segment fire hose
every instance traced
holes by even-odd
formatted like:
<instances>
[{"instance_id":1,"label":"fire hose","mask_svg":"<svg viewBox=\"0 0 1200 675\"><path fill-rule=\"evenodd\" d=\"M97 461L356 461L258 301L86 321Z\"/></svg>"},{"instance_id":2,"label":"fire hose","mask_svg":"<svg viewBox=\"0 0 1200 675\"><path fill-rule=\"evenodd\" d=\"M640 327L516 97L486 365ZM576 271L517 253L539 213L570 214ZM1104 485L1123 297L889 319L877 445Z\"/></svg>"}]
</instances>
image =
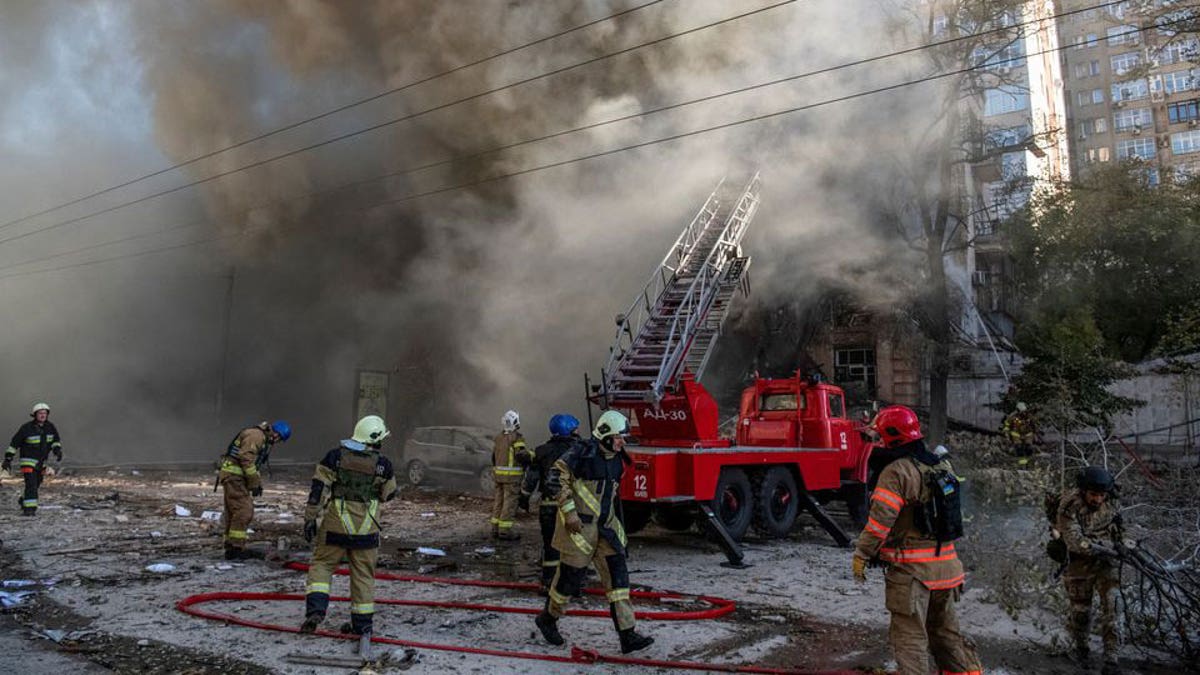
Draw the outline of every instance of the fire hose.
<instances>
[{"instance_id":1,"label":"fire hose","mask_svg":"<svg viewBox=\"0 0 1200 675\"><path fill-rule=\"evenodd\" d=\"M606 664L653 667L668 669L785 675L849 675L858 671L807 671L759 666L664 660L609 655L575 646L565 655L432 643L376 636L370 639L375 643L422 649L573 664L601 663ZM211 592L187 596L176 603L178 611L200 618L264 630L299 634L299 627L261 622L198 607L207 603L227 601L304 601L305 596L299 594L248 592ZM706 609L666 611L636 611L635 616L640 619L655 621L711 620L728 615L737 608L732 600L709 596L690 596L670 592L633 590L630 597L645 600L678 600L693 597L709 605ZM452 601L376 598L375 603L385 605L458 609L514 614L538 614L540 608ZM540 587L533 583L473 580L376 572L375 578L379 580L532 591ZM571 609L566 612L569 616L608 617L608 610ZM314 634L328 638L357 640L359 636L319 629ZM292 561L285 566L290 569L307 572L308 565ZM584 589L586 594L604 596L602 589ZM344 567L334 572L344 577L350 573ZM348 597L330 597L331 601L348 602Z\"/></svg>"}]
</instances>

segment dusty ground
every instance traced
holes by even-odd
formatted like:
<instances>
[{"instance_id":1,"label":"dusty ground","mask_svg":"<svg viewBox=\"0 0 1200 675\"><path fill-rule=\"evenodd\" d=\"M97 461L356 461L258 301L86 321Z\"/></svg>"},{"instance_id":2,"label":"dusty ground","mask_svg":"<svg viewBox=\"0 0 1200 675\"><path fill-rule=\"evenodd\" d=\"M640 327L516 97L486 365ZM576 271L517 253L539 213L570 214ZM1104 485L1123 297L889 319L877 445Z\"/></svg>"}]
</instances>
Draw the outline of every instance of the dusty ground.
<instances>
[{"instance_id":1,"label":"dusty ground","mask_svg":"<svg viewBox=\"0 0 1200 675\"><path fill-rule=\"evenodd\" d=\"M350 657L352 644L223 624L183 615L173 604L188 594L216 591L303 592L304 577L274 562L224 563L217 525L198 517L205 511L220 511L220 495L212 493L211 473L133 473L127 469L57 478L45 486L37 519L20 518L16 504L17 480L5 479L0 487L0 532L5 578L42 581L38 593L0 617L0 672L120 672L333 673L339 669L289 664L284 657L298 653ZM849 556L808 520L788 540L747 542L748 570L723 569L719 551L693 534L668 533L652 526L632 539L630 565L635 586L725 597L738 601L738 612L719 621L642 623L641 629L657 638L645 657L812 669L871 669L888 663L881 574L874 570L869 584L858 586L849 576ZM498 545L486 537L487 500L460 493L410 490L384 508L385 541L380 566L397 570L476 579L534 580L537 558L536 520L524 515L517 529L525 536L518 544ZM989 673L1080 673L1053 648L1058 617L1026 613L1014 621L985 582L970 589L960 606L964 630L979 642ZM377 616L377 634L411 640L561 654L540 641L528 616L385 605ZM308 554L299 535L308 474L295 470L273 476L260 502L253 538L274 550L280 537L290 539L288 557L301 560ZM425 649L412 672L617 672L615 667L565 665L464 655ZM380 581L378 597L470 600L535 607L542 601L531 593ZM619 653L608 619L568 618L560 624L569 643L608 653ZM295 625L303 618L299 602L223 602L207 607L271 623ZM1002 537L978 544L967 563L984 571L993 556L1005 556L1009 543ZM1005 526L1013 540L1031 536L1038 523L1018 518ZM1180 669L1142 664L1130 657L1127 673L1167 673ZM445 559L416 554L418 545L444 549ZM342 622L345 605L334 605L328 625ZM175 566L166 574L145 571L154 562ZM345 594L345 578L336 578L334 594ZM176 504L191 511L190 517L176 516Z\"/></svg>"}]
</instances>

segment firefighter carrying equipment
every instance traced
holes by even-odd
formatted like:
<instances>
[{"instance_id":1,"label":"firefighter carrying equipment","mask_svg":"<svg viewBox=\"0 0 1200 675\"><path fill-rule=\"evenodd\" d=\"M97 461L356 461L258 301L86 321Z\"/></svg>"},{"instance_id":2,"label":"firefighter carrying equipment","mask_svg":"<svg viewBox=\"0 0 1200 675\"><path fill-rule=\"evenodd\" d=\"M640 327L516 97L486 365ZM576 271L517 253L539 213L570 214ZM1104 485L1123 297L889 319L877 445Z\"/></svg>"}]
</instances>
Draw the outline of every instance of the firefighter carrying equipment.
<instances>
[{"instance_id":1,"label":"firefighter carrying equipment","mask_svg":"<svg viewBox=\"0 0 1200 675\"><path fill-rule=\"evenodd\" d=\"M919 440L924 438L917 415L914 411L905 406L896 405L886 407L880 410L875 417L870 426L879 436L886 447L893 447Z\"/></svg>"},{"instance_id":2,"label":"firefighter carrying equipment","mask_svg":"<svg viewBox=\"0 0 1200 675\"><path fill-rule=\"evenodd\" d=\"M598 420L593 431L593 437L599 440L603 440L612 437L628 433L629 421L627 417L621 413L615 410L608 410L603 413Z\"/></svg>"},{"instance_id":3,"label":"firefighter carrying equipment","mask_svg":"<svg viewBox=\"0 0 1200 675\"><path fill-rule=\"evenodd\" d=\"M19 467L24 479L24 490L20 500L23 515L33 516L37 511L39 491L49 457L52 453L57 461L61 461L63 456L61 435L54 424L48 420L40 423L35 419L21 425L11 439L4 455L3 468L10 471L15 457L19 462Z\"/></svg>"},{"instance_id":4,"label":"firefighter carrying equipment","mask_svg":"<svg viewBox=\"0 0 1200 675\"><path fill-rule=\"evenodd\" d=\"M502 429L507 432L513 432L520 428L520 418L518 413L513 410L508 410L502 417Z\"/></svg>"},{"instance_id":5,"label":"firefighter carrying equipment","mask_svg":"<svg viewBox=\"0 0 1200 675\"><path fill-rule=\"evenodd\" d=\"M378 416L372 415L364 417L357 422L351 440L357 443L365 445L378 447L390 434L383 419Z\"/></svg>"},{"instance_id":6,"label":"firefighter carrying equipment","mask_svg":"<svg viewBox=\"0 0 1200 675\"><path fill-rule=\"evenodd\" d=\"M328 452L316 467L304 515L307 539L309 525L321 518L306 588L306 628L311 622L313 629L323 619L328 608L333 571L344 557L349 561L351 575L351 628L358 635L372 631L374 608L374 575L380 538L379 505L396 497L397 489L392 463L375 448L351 439Z\"/></svg>"},{"instance_id":7,"label":"firefighter carrying equipment","mask_svg":"<svg viewBox=\"0 0 1200 675\"><path fill-rule=\"evenodd\" d=\"M230 559L239 559L246 546L249 528L254 515L253 493L261 491L262 486L260 469L272 445L269 434L270 424L264 421L257 425L241 430L228 445L221 459L217 480L217 485L223 489L224 510L223 514L226 557Z\"/></svg>"}]
</instances>

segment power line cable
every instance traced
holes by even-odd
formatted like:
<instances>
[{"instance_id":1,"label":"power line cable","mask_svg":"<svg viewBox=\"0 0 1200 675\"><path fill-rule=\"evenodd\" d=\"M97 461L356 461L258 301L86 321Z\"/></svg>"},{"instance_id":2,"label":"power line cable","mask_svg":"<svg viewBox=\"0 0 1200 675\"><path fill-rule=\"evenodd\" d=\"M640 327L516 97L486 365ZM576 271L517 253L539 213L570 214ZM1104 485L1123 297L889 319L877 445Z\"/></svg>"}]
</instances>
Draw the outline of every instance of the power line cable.
<instances>
[{"instance_id":1,"label":"power line cable","mask_svg":"<svg viewBox=\"0 0 1200 675\"><path fill-rule=\"evenodd\" d=\"M341 213L355 213L444 193L477 186L595 159L633 150L763 121L839 103L887 92L1019 61L1026 58L1063 51L1071 45L1061 45L993 63L987 62L955 70L908 80L893 84L724 123L550 163L472 181L412 194L349 210ZM242 237L254 231L265 229L269 226L259 226L241 231L163 247L116 256L32 271L0 274L0 280L11 278L71 269L160 253ZM1185 22L1187 18L1134 29L1128 33L1140 32ZM1200 5L1182 7L1182 9L1200 9ZM278 230L289 230L296 226L274 228Z\"/></svg>"},{"instance_id":2,"label":"power line cable","mask_svg":"<svg viewBox=\"0 0 1200 675\"><path fill-rule=\"evenodd\" d=\"M380 175L294 196L272 200L250 207L215 216L210 216L150 233L139 234L1 267L5 270L130 241L156 236L209 223L219 218L228 218L251 213L256 210L288 203L296 200L324 196L360 186L451 164L481 158L488 155L576 133L715 100L789 82L838 71L931 49L938 48L996 33L1008 33L1018 28L1119 4L1127 0L1112 0L1100 4L1067 11L1045 17L960 36L805 72L742 87L566 129L471 153L458 155ZM2 244L28 235L19 235L0 240Z\"/></svg>"},{"instance_id":3,"label":"power line cable","mask_svg":"<svg viewBox=\"0 0 1200 675\"><path fill-rule=\"evenodd\" d=\"M163 168L44 209L0 224L0 230L82 202L191 165L218 155L280 134L328 117L448 76L529 48L641 10L667 0L652 0L629 8L501 51L435 74L429 75L402 85L285 125L202 154Z\"/></svg>"},{"instance_id":4,"label":"power line cable","mask_svg":"<svg viewBox=\"0 0 1200 675\"><path fill-rule=\"evenodd\" d=\"M345 133L311 144L262 159L177 186L86 214L61 221L1 240L1 244L86 220L184 190L283 159L294 156L455 106L590 65L648 47L653 46L795 3L800 0L782 0L772 4L638 44L518 80L514 82L456 99L350 132ZM1 230L9 225L1 225Z\"/></svg>"}]
</instances>

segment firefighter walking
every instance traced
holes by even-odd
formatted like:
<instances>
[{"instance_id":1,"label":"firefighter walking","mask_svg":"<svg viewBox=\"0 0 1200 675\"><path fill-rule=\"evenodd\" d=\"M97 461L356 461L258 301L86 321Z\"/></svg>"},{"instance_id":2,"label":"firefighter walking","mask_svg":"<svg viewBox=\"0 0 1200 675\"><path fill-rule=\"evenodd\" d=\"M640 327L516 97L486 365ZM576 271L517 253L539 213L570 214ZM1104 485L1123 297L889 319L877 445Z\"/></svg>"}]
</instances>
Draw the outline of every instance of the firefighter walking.
<instances>
[{"instance_id":1,"label":"firefighter walking","mask_svg":"<svg viewBox=\"0 0 1200 675\"><path fill-rule=\"evenodd\" d=\"M350 573L351 621L342 627L342 632L369 636L373 630L375 568L380 542L379 505L394 498L397 492L393 465L380 451L382 441L391 435L383 419L373 415L362 418L356 425L352 437L328 452L316 467L305 511L304 538L316 544L307 577L305 617L300 630L305 633L312 633L325 618L329 602L332 574L343 559L348 561Z\"/></svg>"},{"instance_id":2,"label":"firefighter walking","mask_svg":"<svg viewBox=\"0 0 1200 675\"><path fill-rule=\"evenodd\" d=\"M1037 430L1032 414L1024 402L1018 402L1015 409L1003 419L1001 430L1012 446L1014 454L1020 457L1029 457L1035 453L1037 440Z\"/></svg>"},{"instance_id":3,"label":"firefighter walking","mask_svg":"<svg viewBox=\"0 0 1200 675\"><path fill-rule=\"evenodd\" d=\"M23 516L34 516L37 510L39 490L44 478L48 458L52 453L60 463L63 456L61 435L53 423L49 421L50 406L42 401L32 406L31 414L32 420L23 424L13 436L0 466L11 473L13 459L19 455L19 465L24 481L24 490L18 500L21 507Z\"/></svg>"},{"instance_id":4,"label":"firefighter walking","mask_svg":"<svg viewBox=\"0 0 1200 675\"><path fill-rule=\"evenodd\" d=\"M564 614L570 598L579 593L589 564L594 566L605 589L613 622L617 631L622 653L628 653L648 647L654 640L635 631L635 615L630 599L630 584L626 560L626 534L619 516L619 486L625 463L623 434L627 432L628 420L619 412L610 409L600 416L591 438L568 449L554 465L553 473L559 485L557 497L558 511L553 543L560 554L560 564L552 582L544 609L534 620L545 640L554 645L565 644L556 623Z\"/></svg>"},{"instance_id":5,"label":"firefighter walking","mask_svg":"<svg viewBox=\"0 0 1200 675\"><path fill-rule=\"evenodd\" d=\"M541 571L541 584L543 592L547 592L559 565L559 554L552 544L558 515L557 495L559 488L553 467L563 454L580 442L577 432L579 420L570 414L556 414L549 421L550 440L535 449L532 462L524 477L519 503L522 509L528 510L530 497L536 492L540 494L540 503L538 513L542 542Z\"/></svg>"},{"instance_id":6,"label":"firefighter walking","mask_svg":"<svg viewBox=\"0 0 1200 675\"><path fill-rule=\"evenodd\" d=\"M1116 566L1117 552L1120 547L1132 548L1136 545L1124 536L1119 506L1116 502L1114 478L1106 469L1092 466L1085 469L1078 477L1077 488L1064 492L1059 502L1055 526L1066 547L1067 559L1063 580L1070 604L1067 626L1073 641L1075 659L1086 669L1090 658L1089 640L1092 618L1093 597L1099 597L1100 616L1099 625L1103 645L1104 673L1116 673L1119 641L1116 619L1116 597L1119 586L1119 574Z\"/></svg>"},{"instance_id":7,"label":"firefighter walking","mask_svg":"<svg viewBox=\"0 0 1200 675\"><path fill-rule=\"evenodd\" d=\"M887 565L885 603L891 617L889 638L901 675L927 675L930 650L940 673L979 674L983 671L973 643L961 633L955 609L964 581L964 571L952 541L962 534L957 481L948 460L927 450L916 414L904 406L891 406L880 410L872 425L886 447L899 451L899 457L885 467L871 496L869 521L860 535L852 561L853 576L864 583L868 562L879 561Z\"/></svg>"},{"instance_id":8,"label":"firefighter walking","mask_svg":"<svg viewBox=\"0 0 1200 675\"><path fill-rule=\"evenodd\" d=\"M291 435L291 426L282 420L271 423L265 421L255 426L244 429L231 441L221 459L217 481L217 485L223 489L224 511L223 515L225 558L229 560L240 560L263 557L260 553L247 549L248 531L254 512L254 497L262 495L261 467L266 461L274 443L287 441Z\"/></svg>"},{"instance_id":9,"label":"firefighter walking","mask_svg":"<svg viewBox=\"0 0 1200 675\"><path fill-rule=\"evenodd\" d=\"M520 431L520 420L517 412L509 409L502 418L502 432L495 437L493 460L494 500L491 520L493 537L504 540L519 540L519 535L513 532L519 496L526 466L531 462L532 456Z\"/></svg>"}]
</instances>

